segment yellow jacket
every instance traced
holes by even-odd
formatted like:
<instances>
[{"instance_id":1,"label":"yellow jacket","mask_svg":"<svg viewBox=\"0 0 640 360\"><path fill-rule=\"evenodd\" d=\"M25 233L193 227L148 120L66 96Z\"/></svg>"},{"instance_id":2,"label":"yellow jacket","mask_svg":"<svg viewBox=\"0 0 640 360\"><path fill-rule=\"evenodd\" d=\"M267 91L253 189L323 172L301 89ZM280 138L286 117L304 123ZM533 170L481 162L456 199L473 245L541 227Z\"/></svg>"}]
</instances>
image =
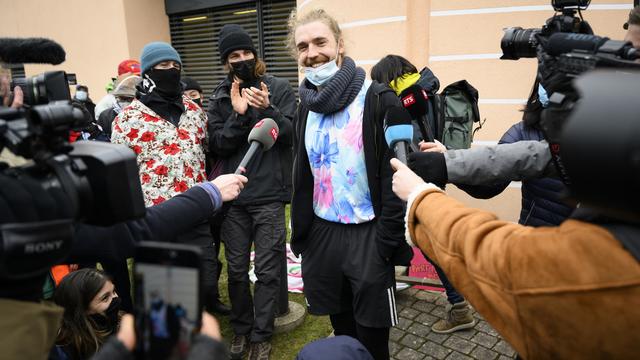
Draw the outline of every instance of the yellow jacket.
<instances>
[{"instance_id":1,"label":"yellow jacket","mask_svg":"<svg viewBox=\"0 0 640 360\"><path fill-rule=\"evenodd\" d=\"M475 308L514 348L524 359L577 359L592 358L623 359L640 358L640 265L609 232L599 226L575 220L568 220L557 227L532 228L500 220L492 213L467 207L436 189L428 186L426 190L416 191L410 196L407 217L407 229L414 243L442 268L454 285Z\"/></svg>"}]
</instances>

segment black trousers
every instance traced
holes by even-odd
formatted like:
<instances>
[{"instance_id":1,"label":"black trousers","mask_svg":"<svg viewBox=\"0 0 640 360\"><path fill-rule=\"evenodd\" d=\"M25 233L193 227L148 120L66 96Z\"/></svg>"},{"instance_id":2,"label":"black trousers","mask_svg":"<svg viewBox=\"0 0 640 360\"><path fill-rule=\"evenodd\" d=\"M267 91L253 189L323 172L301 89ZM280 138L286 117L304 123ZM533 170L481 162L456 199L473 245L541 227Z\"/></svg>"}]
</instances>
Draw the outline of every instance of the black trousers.
<instances>
[{"instance_id":1,"label":"black trousers","mask_svg":"<svg viewBox=\"0 0 640 360\"><path fill-rule=\"evenodd\" d=\"M330 320L336 336L343 335L350 336L359 340L364 345L375 360L389 360L389 348L388 344L389 338L389 327L377 328L367 327L357 323L352 312L343 313L330 315Z\"/></svg>"},{"instance_id":2,"label":"black trousers","mask_svg":"<svg viewBox=\"0 0 640 360\"><path fill-rule=\"evenodd\" d=\"M230 322L234 333L240 335L250 335L250 342L260 342L269 340L272 336L275 315L278 304L278 297L281 278L282 257L284 256L286 231L285 227L284 204L280 202L268 203L268 204L241 206L232 205L228 211L224 220L221 233L225 246L225 253L228 264L229 295L232 307ZM255 250L255 273L257 277L253 299L250 292L249 268L251 247L253 243Z\"/></svg>"}]
</instances>

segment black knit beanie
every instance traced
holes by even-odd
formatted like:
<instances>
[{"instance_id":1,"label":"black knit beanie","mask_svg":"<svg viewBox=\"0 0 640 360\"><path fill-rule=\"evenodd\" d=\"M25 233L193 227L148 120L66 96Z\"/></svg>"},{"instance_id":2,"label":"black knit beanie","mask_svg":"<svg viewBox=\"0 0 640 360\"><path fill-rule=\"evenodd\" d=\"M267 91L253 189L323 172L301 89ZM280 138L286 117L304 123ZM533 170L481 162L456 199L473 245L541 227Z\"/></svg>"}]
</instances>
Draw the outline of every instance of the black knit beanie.
<instances>
[{"instance_id":1,"label":"black knit beanie","mask_svg":"<svg viewBox=\"0 0 640 360\"><path fill-rule=\"evenodd\" d=\"M202 88L198 82L194 79L190 77L184 76L180 79L183 85L183 89L184 91L191 90L195 90L201 93L203 92Z\"/></svg>"},{"instance_id":2,"label":"black knit beanie","mask_svg":"<svg viewBox=\"0 0 640 360\"><path fill-rule=\"evenodd\" d=\"M240 25L234 24L225 24L219 32L219 44L218 44L220 56L221 64L226 63L228 55L235 50L244 50L244 49L252 51L255 57L257 57L257 52L250 36Z\"/></svg>"}]
</instances>

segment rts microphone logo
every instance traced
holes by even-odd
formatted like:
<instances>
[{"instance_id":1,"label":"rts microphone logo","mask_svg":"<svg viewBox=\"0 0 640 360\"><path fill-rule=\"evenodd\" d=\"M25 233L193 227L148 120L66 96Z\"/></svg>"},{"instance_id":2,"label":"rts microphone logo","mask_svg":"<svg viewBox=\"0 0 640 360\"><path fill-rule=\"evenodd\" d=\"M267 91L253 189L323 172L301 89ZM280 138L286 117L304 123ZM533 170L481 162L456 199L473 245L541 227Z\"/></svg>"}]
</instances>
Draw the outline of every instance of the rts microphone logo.
<instances>
[{"instance_id":1,"label":"rts microphone logo","mask_svg":"<svg viewBox=\"0 0 640 360\"><path fill-rule=\"evenodd\" d=\"M410 106L416 103L416 100L413 94L411 93L401 99L402 103L405 108Z\"/></svg>"},{"instance_id":2,"label":"rts microphone logo","mask_svg":"<svg viewBox=\"0 0 640 360\"><path fill-rule=\"evenodd\" d=\"M274 141L276 141L278 136L278 130L274 127L275 128L271 128L270 132L269 132Z\"/></svg>"}]
</instances>

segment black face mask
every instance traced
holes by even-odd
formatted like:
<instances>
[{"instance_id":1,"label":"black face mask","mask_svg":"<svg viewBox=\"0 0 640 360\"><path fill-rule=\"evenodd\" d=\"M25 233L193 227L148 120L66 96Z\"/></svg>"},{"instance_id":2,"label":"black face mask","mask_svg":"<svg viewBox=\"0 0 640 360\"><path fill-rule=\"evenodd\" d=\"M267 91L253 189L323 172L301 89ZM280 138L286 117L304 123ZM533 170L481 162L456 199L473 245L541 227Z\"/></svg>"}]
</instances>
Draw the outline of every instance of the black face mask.
<instances>
[{"instance_id":1,"label":"black face mask","mask_svg":"<svg viewBox=\"0 0 640 360\"><path fill-rule=\"evenodd\" d=\"M256 60L254 59L247 60L235 62L230 63L232 75L236 76L240 79L244 81L250 81L255 79L255 72Z\"/></svg>"},{"instance_id":2,"label":"black face mask","mask_svg":"<svg viewBox=\"0 0 640 360\"><path fill-rule=\"evenodd\" d=\"M200 98L195 98L197 99L192 99L192 101L199 105L202 109L202 99Z\"/></svg>"},{"instance_id":3,"label":"black face mask","mask_svg":"<svg viewBox=\"0 0 640 360\"><path fill-rule=\"evenodd\" d=\"M118 314L120 310L121 302L121 298L117 297L113 298L109 306L106 310L104 314L99 313L89 315L94 321L99 328L103 330L109 330L112 332L116 332L118 327Z\"/></svg>"},{"instance_id":4,"label":"black face mask","mask_svg":"<svg viewBox=\"0 0 640 360\"><path fill-rule=\"evenodd\" d=\"M182 88L180 82L181 75L180 70L173 68L164 70L156 69L151 69L144 74L144 78L142 84L143 91L148 94L154 92L164 98L170 99L174 99L178 97L182 94Z\"/></svg>"}]
</instances>

